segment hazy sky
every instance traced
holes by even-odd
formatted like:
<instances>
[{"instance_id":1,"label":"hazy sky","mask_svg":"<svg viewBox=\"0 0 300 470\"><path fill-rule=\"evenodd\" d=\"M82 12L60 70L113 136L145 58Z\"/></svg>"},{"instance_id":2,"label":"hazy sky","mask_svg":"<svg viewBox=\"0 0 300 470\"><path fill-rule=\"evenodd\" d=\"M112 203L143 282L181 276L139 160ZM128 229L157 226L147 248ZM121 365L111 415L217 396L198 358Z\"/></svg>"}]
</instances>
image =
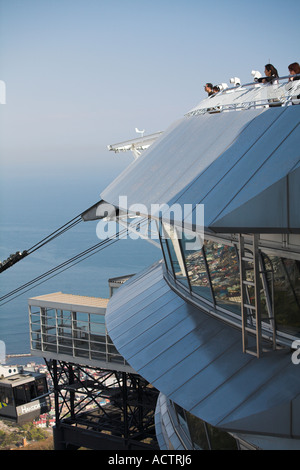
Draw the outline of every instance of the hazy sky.
<instances>
[{"instance_id":1,"label":"hazy sky","mask_svg":"<svg viewBox=\"0 0 300 470\"><path fill-rule=\"evenodd\" d=\"M135 128L145 129L147 133L163 130L204 98L203 84L207 81L215 83L228 82L231 76L239 76L243 84L251 80L251 69L264 71L264 65L270 61L277 67L280 75L287 75L289 62L299 61L299 28L300 0L244 1L154 0L0 0L0 79L6 83L6 105L0 104L0 163L2 172L14 166L23 173L34 168L47 172L54 165L80 167L96 164L96 170L105 169L105 164L121 161L107 150L106 145L136 137Z\"/></svg>"}]
</instances>

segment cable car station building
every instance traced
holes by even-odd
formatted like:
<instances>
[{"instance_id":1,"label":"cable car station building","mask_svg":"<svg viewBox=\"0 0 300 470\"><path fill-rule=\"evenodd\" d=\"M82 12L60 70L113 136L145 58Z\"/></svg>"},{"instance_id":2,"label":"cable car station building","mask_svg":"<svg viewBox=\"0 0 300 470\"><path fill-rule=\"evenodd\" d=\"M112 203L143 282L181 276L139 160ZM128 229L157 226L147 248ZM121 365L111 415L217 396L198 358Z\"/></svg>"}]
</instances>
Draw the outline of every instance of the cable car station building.
<instances>
[{"instance_id":1,"label":"cable car station building","mask_svg":"<svg viewBox=\"0 0 300 470\"><path fill-rule=\"evenodd\" d=\"M121 222L128 216L128 227L133 216L155 224L162 252L162 260L126 281L113 295L106 306L105 325L91 317L95 312L77 310L69 301L69 308L54 304L54 299L40 298L30 300L32 352L39 350L50 360L48 368L55 368L66 353L71 355L76 363L110 365L111 357L117 358L120 373L133 373L145 381L144 391L159 391L155 415L156 438L161 449L211 449L218 448L281 449L300 449L300 376L296 357L300 330L300 144L300 130L299 81L289 82L285 76L277 85L252 84L226 89L205 100L172 125L115 180L102 192L97 214L101 213L101 207L113 209L105 215ZM70 393L75 393L74 377L76 370L71 370L67 387ZM204 220L199 220L196 216L199 205L204 208ZM170 210L175 204L182 208L170 219ZM93 335L102 329L101 345ZM61 330L68 339L68 344L62 344ZM85 319L73 313L78 311L85 314ZM139 211L132 210L138 204Z\"/></svg>"},{"instance_id":2,"label":"cable car station building","mask_svg":"<svg viewBox=\"0 0 300 470\"><path fill-rule=\"evenodd\" d=\"M108 332L117 349L134 369L160 391L156 416L158 437L162 449L183 448L214 448L215 443L207 436L224 431L234 439L239 447L266 449L300 449L300 374L294 359L300 332L300 128L299 81L288 82L286 78L275 85L254 84L225 90L205 100L175 123L101 194L103 201L117 207L120 213L139 203L140 215L156 221L163 255L163 261L129 280L112 298L107 306L106 323ZM182 208L182 219L175 217L170 224L169 211L153 214L153 204L170 208L177 204ZM199 204L204 206L204 222L202 227L195 216ZM127 207L120 206L121 195L126 195ZM189 213L184 212L185 205L193 205Z\"/></svg>"}]
</instances>

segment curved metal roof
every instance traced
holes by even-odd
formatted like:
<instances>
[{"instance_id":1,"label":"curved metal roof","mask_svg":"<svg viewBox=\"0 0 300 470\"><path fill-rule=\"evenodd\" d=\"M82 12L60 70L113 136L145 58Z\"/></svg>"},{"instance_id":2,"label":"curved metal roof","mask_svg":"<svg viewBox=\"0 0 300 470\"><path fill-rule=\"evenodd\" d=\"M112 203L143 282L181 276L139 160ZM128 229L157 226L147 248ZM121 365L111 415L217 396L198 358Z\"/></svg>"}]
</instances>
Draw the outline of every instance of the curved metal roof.
<instances>
[{"instance_id":1,"label":"curved metal roof","mask_svg":"<svg viewBox=\"0 0 300 470\"><path fill-rule=\"evenodd\" d=\"M185 409L207 422L230 431L278 435L284 437L300 437L299 409L300 405L300 376L295 365L291 362L291 352L287 350L271 351L263 355L260 359L242 352L241 337L240 331L207 314L204 310L194 307L170 289L163 277L161 264L157 264L126 282L109 301L106 316L106 321L108 332L116 347L138 374L144 377L155 387Z\"/></svg>"},{"instance_id":2,"label":"curved metal roof","mask_svg":"<svg viewBox=\"0 0 300 470\"><path fill-rule=\"evenodd\" d=\"M300 106L286 106L274 108L261 108L185 117L172 125L138 160L131 165L110 185L101 194L102 199L119 207L119 196L127 196L127 207L120 207L125 210L133 204L143 204L147 210L147 215L153 214L151 204L181 204L204 204L204 224L206 229L213 232L241 232L249 230L263 232L300 232L300 214L295 205L299 199L300 137ZM185 219L189 220L189 214L185 214Z\"/></svg>"}]
</instances>

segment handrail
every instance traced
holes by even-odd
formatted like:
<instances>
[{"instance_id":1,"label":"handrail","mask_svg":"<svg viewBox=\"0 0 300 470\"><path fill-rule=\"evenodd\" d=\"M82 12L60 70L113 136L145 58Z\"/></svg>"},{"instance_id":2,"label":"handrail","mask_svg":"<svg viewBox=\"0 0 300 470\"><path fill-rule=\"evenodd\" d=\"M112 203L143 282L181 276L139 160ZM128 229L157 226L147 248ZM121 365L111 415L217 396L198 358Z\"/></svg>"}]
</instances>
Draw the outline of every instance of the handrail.
<instances>
[{"instance_id":1,"label":"handrail","mask_svg":"<svg viewBox=\"0 0 300 470\"><path fill-rule=\"evenodd\" d=\"M190 110L185 116L190 116L209 113L219 113L223 111L235 111L249 108L279 106L294 104L300 104L300 74L295 75L290 75L276 78L276 83L264 83L256 81L246 84L226 88L213 95L208 97L203 100L195 107ZM278 83L281 82L288 79L287 83ZM298 80L291 80L291 78L296 79Z\"/></svg>"},{"instance_id":2,"label":"handrail","mask_svg":"<svg viewBox=\"0 0 300 470\"><path fill-rule=\"evenodd\" d=\"M221 92L225 92L231 90L233 90L244 87L251 86L259 84L264 85L270 85L270 81L269 83L264 83L257 81L259 80L254 80L253 82L245 83L247 84L242 84L226 88L225 90L221 90ZM300 81L300 74L296 74L294 75L290 75L279 77L277 77L274 79L278 81L298 77ZM261 80L269 78L270 77L260 77L259 81L260 80Z\"/></svg>"}]
</instances>

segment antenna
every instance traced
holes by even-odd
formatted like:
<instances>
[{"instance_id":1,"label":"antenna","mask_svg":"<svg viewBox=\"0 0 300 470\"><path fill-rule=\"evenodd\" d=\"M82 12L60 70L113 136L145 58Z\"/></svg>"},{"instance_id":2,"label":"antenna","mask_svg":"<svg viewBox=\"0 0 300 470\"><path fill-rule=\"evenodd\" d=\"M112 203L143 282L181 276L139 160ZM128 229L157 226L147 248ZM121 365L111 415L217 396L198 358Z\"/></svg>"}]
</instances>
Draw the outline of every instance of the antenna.
<instances>
[{"instance_id":1,"label":"antenna","mask_svg":"<svg viewBox=\"0 0 300 470\"><path fill-rule=\"evenodd\" d=\"M142 134L142 138L144 135L145 130L140 130L137 128L135 128L135 131L138 133Z\"/></svg>"}]
</instances>

